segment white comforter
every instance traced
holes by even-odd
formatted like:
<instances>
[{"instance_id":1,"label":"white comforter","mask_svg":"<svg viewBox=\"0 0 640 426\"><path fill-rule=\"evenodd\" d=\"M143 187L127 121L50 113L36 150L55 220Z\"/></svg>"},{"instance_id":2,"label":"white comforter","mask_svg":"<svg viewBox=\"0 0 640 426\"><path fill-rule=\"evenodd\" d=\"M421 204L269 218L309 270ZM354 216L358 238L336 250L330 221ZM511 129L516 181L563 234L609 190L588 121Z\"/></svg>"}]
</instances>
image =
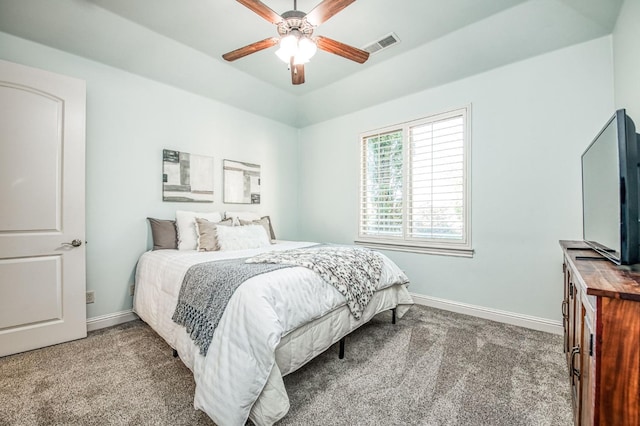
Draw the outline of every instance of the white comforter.
<instances>
[{"instance_id":1,"label":"white comforter","mask_svg":"<svg viewBox=\"0 0 640 426\"><path fill-rule=\"evenodd\" d=\"M175 308L183 277L190 266L202 262L240 257L249 257L268 250L282 250L308 246L314 243L279 242L267 249L215 252L164 250L147 252L140 258L136 273L136 294L134 304L134 311L155 329L170 345L178 350L183 361L193 371L196 383L194 406L204 411L219 425L244 425L253 406L252 420L260 424L271 424L283 417L288 410L289 404L280 371L276 363L276 350L282 337L302 326L345 305L345 299L335 288L327 284L313 271L302 267L285 268L251 278L238 288L230 300L215 332L207 356L201 356L196 346L190 340L182 327L172 322L171 317ZM406 275L383 254L384 262L379 290L407 280ZM411 299L404 286L396 286L400 290L395 303L411 304ZM359 322L364 323L381 310L382 303L367 310ZM357 321L351 320L350 330L360 325ZM406 306L397 312L401 316L406 310Z\"/></svg>"}]
</instances>

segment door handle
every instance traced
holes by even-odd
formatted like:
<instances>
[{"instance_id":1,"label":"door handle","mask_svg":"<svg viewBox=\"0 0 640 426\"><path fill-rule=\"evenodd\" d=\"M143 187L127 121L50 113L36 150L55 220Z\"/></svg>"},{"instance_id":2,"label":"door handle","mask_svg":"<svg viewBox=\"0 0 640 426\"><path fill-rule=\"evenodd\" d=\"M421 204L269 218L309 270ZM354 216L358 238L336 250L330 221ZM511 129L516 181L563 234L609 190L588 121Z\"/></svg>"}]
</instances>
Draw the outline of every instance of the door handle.
<instances>
[{"instance_id":1,"label":"door handle","mask_svg":"<svg viewBox=\"0 0 640 426\"><path fill-rule=\"evenodd\" d=\"M570 372L571 375L580 378L580 370L575 367L575 356L580 354L580 347L578 346L574 346L571 351ZM572 378L572 383L573 381L573 376Z\"/></svg>"},{"instance_id":2,"label":"door handle","mask_svg":"<svg viewBox=\"0 0 640 426\"><path fill-rule=\"evenodd\" d=\"M65 246L78 247L82 245L82 241L78 239L75 239L71 241L73 242L67 243L62 243L62 246Z\"/></svg>"}]
</instances>

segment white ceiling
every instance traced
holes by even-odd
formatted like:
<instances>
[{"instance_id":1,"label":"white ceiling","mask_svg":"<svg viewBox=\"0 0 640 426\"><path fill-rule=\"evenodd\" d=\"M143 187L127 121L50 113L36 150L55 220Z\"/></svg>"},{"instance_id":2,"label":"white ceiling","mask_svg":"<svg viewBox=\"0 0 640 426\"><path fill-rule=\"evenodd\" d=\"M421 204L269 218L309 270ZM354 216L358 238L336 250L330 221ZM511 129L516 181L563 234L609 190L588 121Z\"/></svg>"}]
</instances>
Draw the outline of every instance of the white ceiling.
<instances>
[{"instance_id":1,"label":"white ceiling","mask_svg":"<svg viewBox=\"0 0 640 426\"><path fill-rule=\"evenodd\" d=\"M5 32L154 79L296 127L301 127L540 54L609 34L613 28L623 0L358 0L316 29L315 33L361 48L393 31L401 39L399 44L373 55L362 65L322 51L305 66L306 84L292 86L287 66L274 55L277 46L229 63L220 57L224 53L277 34L276 27L234 0L0 0L0 31ZM293 0L262 0L278 14L293 9ZM321 0L298 0L298 9L308 13Z\"/></svg>"}]
</instances>

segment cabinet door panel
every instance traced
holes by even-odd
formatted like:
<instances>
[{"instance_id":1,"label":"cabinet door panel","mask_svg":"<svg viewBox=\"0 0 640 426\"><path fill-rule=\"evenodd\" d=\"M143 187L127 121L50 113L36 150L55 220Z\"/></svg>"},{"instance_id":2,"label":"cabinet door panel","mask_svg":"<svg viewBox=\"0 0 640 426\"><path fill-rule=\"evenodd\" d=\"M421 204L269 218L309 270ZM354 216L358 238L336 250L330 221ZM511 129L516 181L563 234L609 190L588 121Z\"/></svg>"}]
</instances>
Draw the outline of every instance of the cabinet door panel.
<instances>
[{"instance_id":1,"label":"cabinet door panel","mask_svg":"<svg viewBox=\"0 0 640 426\"><path fill-rule=\"evenodd\" d=\"M569 303L570 305L569 294L570 270L567 266L566 260L563 264L564 286L564 296L561 307L563 320L564 338L564 345L563 350L565 354L569 353L571 349L569 338Z\"/></svg>"},{"instance_id":2,"label":"cabinet door panel","mask_svg":"<svg viewBox=\"0 0 640 426\"><path fill-rule=\"evenodd\" d=\"M580 425L584 426L593 424L594 407L595 399L595 364L594 360L595 342L593 330L593 326L589 317L586 313L586 310L583 306L583 317L581 353L580 357L581 383L581 396Z\"/></svg>"},{"instance_id":3,"label":"cabinet door panel","mask_svg":"<svg viewBox=\"0 0 640 426\"><path fill-rule=\"evenodd\" d=\"M577 313L578 311L578 303L577 290L574 284L572 271L569 268L567 275L568 297L568 333L567 338L568 342L567 361L570 366L571 364L572 351L579 343L576 337L576 330L579 330L579 326L577 323L578 317ZM572 374L570 370L569 374Z\"/></svg>"},{"instance_id":4,"label":"cabinet door panel","mask_svg":"<svg viewBox=\"0 0 640 426\"><path fill-rule=\"evenodd\" d=\"M574 345L570 353L569 366L571 378L572 392L572 400L574 408L574 425L580 425L580 415L582 408L581 365L581 353L582 351L581 342L583 315L583 308L579 298L574 287L574 301L575 301L573 337Z\"/></svg>"},{"instance_id":5,"label":"cabinet door panel","mask_svg":"<svg viewBox=\"0 0 640 426\"><path fill-rule=\"evenodd\" d=\"M640 304L636 301L607 298L601 298L597 306L598 316L601 322L597 331L600 348L596 347L598 356L598 379L596 415L598 424L603 426L632 425L640 425Z\"/></svg>"}]
</instances>

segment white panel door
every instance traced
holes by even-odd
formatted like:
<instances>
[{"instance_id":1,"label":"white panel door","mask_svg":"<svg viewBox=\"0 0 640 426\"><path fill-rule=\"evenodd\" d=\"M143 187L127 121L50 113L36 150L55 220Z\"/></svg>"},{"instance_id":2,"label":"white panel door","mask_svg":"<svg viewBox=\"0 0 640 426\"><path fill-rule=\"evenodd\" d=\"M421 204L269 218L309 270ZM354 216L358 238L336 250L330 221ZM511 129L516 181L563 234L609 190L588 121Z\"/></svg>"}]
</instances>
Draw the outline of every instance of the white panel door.
<instances>
[{"instance_id":1,"label":"white panel door","mask_svg":"<svg viewBox=\"0 0 640 426\"><path fill-rule=\"evenodd\" d=\"M16 353L80 338L86 337L85 211L85 108L86 90L84 81L0 60L0 356Z\"/></svg>"}]
</instances>

